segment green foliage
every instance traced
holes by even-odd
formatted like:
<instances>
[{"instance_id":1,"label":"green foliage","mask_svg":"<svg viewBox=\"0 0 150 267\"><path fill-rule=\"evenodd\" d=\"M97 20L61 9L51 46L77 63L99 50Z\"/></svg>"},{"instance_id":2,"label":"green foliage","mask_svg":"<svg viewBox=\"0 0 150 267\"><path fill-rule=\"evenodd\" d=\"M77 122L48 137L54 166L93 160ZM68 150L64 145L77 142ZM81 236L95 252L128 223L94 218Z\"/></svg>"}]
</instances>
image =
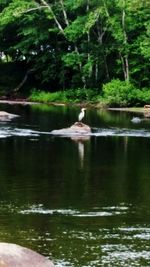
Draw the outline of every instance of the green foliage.
<instances>
[{"instance_id":1,"label":"green foliage","mask_svg":"<svg viewBox=\"0 0 150 267\"><path fill-rule=\"evenodd\" d=\"M83 31L83 32L87 32L87 34L90 30L95 24L97 22L101 12L102 8L99 7L97 8L93 11L92 11L87 15L85 25Z\"/></svg>"},{"instance_id":2,"label":"green foliage","mask_svg":"<svg viewBox=\"0 0 150 267\"><path fill-rule=\"evenodd\" d=\"M67 101L72 102L87 102L85 101L91 102L96 100L98 96L98 90L91 89L77 88L78 89L74 89L66 90L64 93L66 97Z\"/></svg>"},{"instance_id":3,"label":"green foliage","mask_svg":"<svg viewBox=\"0 0 150 267\"><path fill-rule=\"evenodd\" d=\"M14 0L9 2L11 3L5 8L3 10L0 14L0 18L1 26L4 26L8 24L13 23L17 20L16 19L21 17L24 13L27 10L31 8L35 8L37 6L35 2L31 0L32 1L24 0Z\"/></svg>"},{"instance_id":4,"label":"green foliage","mask_svg":"<svg viewBox=\"0 0 150 267\"><path fill-rule=\"evenodd\" d=\"M103 85L102 91L103 95L103 99L105 100L108 105L115 106L130 106L144 104L150 102L150 90L146 89L144 90L140 90L136 88L133 84L125 82L126 81L121 81L117 79L118 80L112 80L112 81L108 83Z\"/></svg>"},{"instance_id":5,"label":"green foliage","mask_svg":"<svg viewBox=\"0 0 150 267\"><path fill-rule=\"evenodd\" d=\"M150 58L150 20L149 22L145 24L147 32L147 34L142 36L144 38L141 38L140 46L141 52L142 55L149 60Z\"/></svg>"},{"instance_id":6,"label":"green foliage","mask_svg":"<svg viewBox=\"0 0 150 267\"><path fill-rule=\"evenodd\" d=\"M142 90L140 90L136 88L131 84L129 84L124 81L116 80L111 80L113 81L103 85L102 93L102 97L100 94L100 91L96 89L95 90L91 89L87 89L81 88L71 89L63 91L51 92L53 93L36 90L34 89L31 93L28 99L31 101L37 102L41 102L45 103L52 102L74 103L85 102L92 103L92 102L96 103L97 102L101 103L101 106L105 105L114 106L124 107L125 106L142 106L147 103L150 103L150 90L146 88Z\"/></svg>"},{"instance_id":7,"label":"green foliage","mask_svg":"<svg viewBox=\"0 0 150 267\"><path fill-rule=\"evenodd\" d=\"M77 19L72 22L71 25L70 24L67 28L66 26L65 33L65 34L68 40L71 41L75 41L77 40L83 35L85 22L85 17L77 17Z\"/></svg>"},{"instance_id":8,"label":"green foliage","mask_svg":"<svg viewBox=\"0 0 150 267\"><path fill-rule=\"evenodd\" d=\"M139 102L141 105L145 104L150 103L150 89L146 88L141 89L143 90L138 90L137 93L137 98Z\"/></svg>"},{"instance_id":9,"label":"green foliage","mask_svg":"<svg viewBox=\"0 0 150 267\"><path fill-rule=\"evenodd\" d=\"M66 101L65 94L62 92L53 92L53 93L41 91L32 90L30 97L29 95L29 100L36 102L41 102L45 103L50 102L55 102L59 101L64 102Z\"/></svg>"},{"instance_id":10,"label":"green foliage","mask_svg":"<svg viewBox=\"0 0 150 267\"><path fill-rule=\"evenodd\" d=\"M88 89L79 88L75 89L71 89L63 91L51 92L53 93L48 92L33 90L32 91L29 97L29 100L37 102L45 102L43 103L52 102L89 102L96 101L98 97L98 92L95 88L95 91L91 89Z\"/></svg>"},{"instance_id":11,"label":"green foliage","mask_svg":"<svg viewBox=\"0 0 150 267\"><path fill-rule=\"evenodd\" d=\"M63 60L66 66L71 66L74 68L72 69L77 69L79 64L81 63L83 59L83 55L82 54L78 54L75 52L71 52L69 53L68 53L62 56L62 60Z\"/></svg>"},{"instance_id":12,"label":"green foliage","mask_svg":"<svg viewBox=\"0 0 150 267\"><path fill-rule=\"evenodd\" d=\"M92 73L92 68L94 64L94 59L91 57L90 56L86 63L83 67L83 71L86 76L90 75L91 71Z\"/></svg>"},{"instance_id":13,"label":"green foliage","mask_svg":"<svg viewBox=\"0 0 150 267\"><path fill-rule=\"evenodd\" d=\"M120 79L132 82L139 88L149 88L150 84L149 80L150 56L150 25L149 0L113 0L109 1L97 0L88 1L82 0L45 1L27 0L2 0L0 7L0 57L5 54L6 61L17 62L24 62L26 66L26 73L29 69L33 69L35 84L52 91L70 88L101 88L103 83L107 83L113 79ZM125 99L129 99L129 104L135 103L138 99L136 90L135 98L130 91L130 95L124 88L124 100L117 99L117 103L127 104ZM87 95L81 89L79 94L73 90L74 99L87 99Z\"/></svg>"}]
</instances>

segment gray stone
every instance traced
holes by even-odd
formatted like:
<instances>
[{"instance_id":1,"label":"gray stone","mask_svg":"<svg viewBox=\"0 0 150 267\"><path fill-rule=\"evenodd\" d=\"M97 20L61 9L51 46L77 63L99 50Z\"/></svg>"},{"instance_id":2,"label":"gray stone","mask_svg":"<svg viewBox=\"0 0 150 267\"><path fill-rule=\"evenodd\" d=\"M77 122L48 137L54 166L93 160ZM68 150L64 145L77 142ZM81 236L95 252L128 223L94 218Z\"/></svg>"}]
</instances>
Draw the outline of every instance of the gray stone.
<instances>
[{"instance_id":1,"label":"gray stone","mask_svg":"<svg viewBox=\"0 0 150 267\"><path fill-rule=\"evenodd\" d=\"M7 243L0 243L0 267L54 267L53 263L50 260L36 252L32 251L32 250L15 244Z\"/></svg>"},{"instance_id":2,"label":"gray stone","mask_svg":"<svg viewBox=\"0 0 150 267\"><path fill-rule=\"evenodd\" d=\"M150 109L150 105L144 105L144 108L149 109Z\"/></svg>"},{"instance_id":3,"label":"gray stone","mask_svg":"<svg viewBox=\"0 0 150 267\"><path fill-rule=\"evenodd\" d=\"M18 115L9 113L4 111L0 111L0 121L8 121L14 118L20 116Z\"/></svg>"},{"instance_id":4,"label":"gray stone","mask_svg":"<svg viewBox=\"0 0 150 267\"><path fill-rule=\"evenodd\" d=\"M84 124L81 122L75 122L73 125L67 128L60 129L51 131L50 133L54 135L71 135L69 136L76 135L86 135L91 134L91 129L88 125Z\"/></svg>"}]
</instances>

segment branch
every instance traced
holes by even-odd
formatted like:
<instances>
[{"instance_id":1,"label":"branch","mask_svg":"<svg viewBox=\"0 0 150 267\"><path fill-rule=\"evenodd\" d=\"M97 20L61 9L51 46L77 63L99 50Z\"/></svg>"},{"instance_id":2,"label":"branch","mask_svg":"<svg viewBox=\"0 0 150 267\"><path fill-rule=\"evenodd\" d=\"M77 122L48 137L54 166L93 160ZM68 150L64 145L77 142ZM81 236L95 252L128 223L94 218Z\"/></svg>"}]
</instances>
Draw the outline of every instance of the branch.
<instances>
[{"instance_id":1,"label":"branch","mask_svg":"<svg viewBox=\"0 0 150 267\"><path fill-rule=\"evenodd\" d=\"M57 19L50 5L44 0L40 0L43 5L48 8L54 19L54 20L62 34L65 35L64 31L61 25Z\"/></svg>"},{"instance_id":2,"label":"branch","mask_svg":"<svg viewBox=\"0 0 150 267\"><path fill-rule=\"evenodd\" d=\"M63 13L65 22L67 26L69 26L69 22L66 11L64 5L63 0L60 0L60 1L62 8Z\"/></svg>"},{"instance_id":3,"label":"branch","mask_svg":"<svg viewBox=\"0 0 150 267\"><path fill-rule=\"evenodd\" d=\"M110 14L109 14L107 6L105 0L103 2L103 3L107 17L108 18L110 18Z\"/></svg>"},{"instance_id":4,"label":"branch","mask_svg":"<svg viewBox=\"0 0 150 267\"><path fill-rule=\"evenodd\" d=\"M27 80L30 73L31 73L35 70L33 69L29 69L26 73L19 85L12 91L14 92L18 92L20 90Z\"/></svg>"},{"instance_id":5,"label":"branch","mask_svg":"<svg viewBox=\"0 0 150 267\"><path fill-rule=\"evenodd\" d=\"M23 12L20 13L26 13L30 12L44 8L48 8L45 6L40 6L38 7L29 9Z\"/></svg>"}]
</instances>

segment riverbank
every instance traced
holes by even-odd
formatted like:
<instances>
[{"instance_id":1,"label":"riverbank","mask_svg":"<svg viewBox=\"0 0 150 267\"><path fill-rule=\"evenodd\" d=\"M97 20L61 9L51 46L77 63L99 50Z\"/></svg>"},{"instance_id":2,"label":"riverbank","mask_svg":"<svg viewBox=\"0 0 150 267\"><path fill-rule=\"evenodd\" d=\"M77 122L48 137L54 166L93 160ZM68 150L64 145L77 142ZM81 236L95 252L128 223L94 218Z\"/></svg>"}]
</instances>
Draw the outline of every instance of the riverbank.
<instances>
[{"instance_id":1,"label":"riverbank","mask_svg":"<svg viewBox=\"0 0 150 267\"><path fill-rule=\"evenodd\" d=\"M112 108L108 107L107 109L109 110L120 111L124 111L137 113L150 112L150 109L147 109L143 107L128 107L116 108Z\"/></svg>"},{"instance_id":2,"label":"riverbank","mask_svg":"<svg viewBox=\"0 0 150 267\"><path fill-rule=\"evenodd\" d=\"M150 100L150 90L145 88L146 89L140 89L136 88L133 84L129 84L124 81L121 81L117 79L103 85L101 89L97 89L91 88L93 89L78 88L58 91L54 91L54 92L35 89L29 90L31 91L25 94L18 92L13 92L4 96L0 97L1 100L10 101L20 101L24 103L28 102L37 103L42 103L50 105L67 105L71 106L74 105L78 106L102 108L115 107L128 109L130 107L137 107L141 106L143 109L144 105L149 106ZM138 112L140 109L138 107Z\"/></svg>"},{"instance_id":3,"label":"riverbank","mask_svg":"<svg viewBox=\"0 0 150 267\"><path fill-rule=\"evenodd\" d=\"M9 99L0 99L0 104L4 104L17 105L17 104L22 105L33 105L44 104L58 106L63 106L70 105L82 107L84 106L88 107L92 108L90 107L101 109L105 109L115 111L133 112L134 113L149 113L150 115L150 108L138 107L124 107L114 108L102 105L99 103L89 103L85 102L79 103L70 103L52 102L46 102L48 103L39 102L29 101L28 99L22 98L23 99L18 98L20 99L13 99L15 100Z\"/></svg>"}]
</instances>

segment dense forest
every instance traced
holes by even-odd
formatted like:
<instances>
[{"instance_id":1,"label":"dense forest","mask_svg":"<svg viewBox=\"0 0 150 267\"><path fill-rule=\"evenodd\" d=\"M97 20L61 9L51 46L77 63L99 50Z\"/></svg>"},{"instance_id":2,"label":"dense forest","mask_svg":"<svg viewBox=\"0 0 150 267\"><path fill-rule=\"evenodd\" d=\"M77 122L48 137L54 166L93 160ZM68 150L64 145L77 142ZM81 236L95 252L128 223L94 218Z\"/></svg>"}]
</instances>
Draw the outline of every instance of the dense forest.
<instances>
[{"instance_id":1,"label":"dense forest","mask_svg":"<svg viewBox=\"0 0 150 267\"><path fill-rule=\"evenodd\" d=\"M142 102L150 101L150 83L149 79L150 61L150 4L149 0L29 0L1 0L0 7L0 68L1 72L0 77L0 90L1 92L8 87L12 90L16 91L26 84L24 83L29 83L36 88L50 92L59 91L63 91L69 89L75 90L77 88L83 89L102 90L103 85L108 85L104 92L113 91L115 86L119 86L119 81L125 83L130 88L141 90L145 90L147 98Z\"/></svg>"}]
</instances>

